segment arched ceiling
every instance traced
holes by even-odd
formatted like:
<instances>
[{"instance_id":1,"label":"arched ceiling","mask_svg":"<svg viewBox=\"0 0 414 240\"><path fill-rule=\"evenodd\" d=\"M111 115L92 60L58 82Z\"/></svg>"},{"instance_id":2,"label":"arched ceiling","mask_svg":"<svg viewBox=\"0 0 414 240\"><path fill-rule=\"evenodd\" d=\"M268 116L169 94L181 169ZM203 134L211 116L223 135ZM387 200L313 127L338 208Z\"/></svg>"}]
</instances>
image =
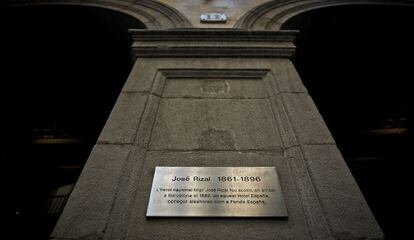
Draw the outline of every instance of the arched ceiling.
<instances>
[{"instance_id":1,"label":"arched ceiling","mask_svg":"<svg viewBox=\"0 0 414 240\"><path fill-rule=\"evenodd\" d=\"M414 1L382 0L299 0L279 0L277 1L270 1L254 8L241 17L234 26L235 28L239 28L255 30L279 30L282 24L292 17L304 12L315 9L333 6L344 5L368 4L395 5L414 5Z\"/></svg>"},{"instance_id":2,"label":"arched ceiling","mask_svg":"<svg viewBox=\"0 0 414 240\"><path fill-rule=\"evenodd\" d=\"M118 11L134 17L144 23L147 29L192 28L190 27L205 28L239 28L255 30L279 30L282 24L292 17L309 10L331 6L344 5L369 4L414 5L414 1L410 0L322 0L257 0L255 1L247 0L148 0L130 1L132 0L8 0L0 2L0 6L6 5L11 6L55 4L71 5L92 6L106 8ZM201 14L207 12L218 12L225 13L228 18L227 23L200 23L199 18Z\"/></svg>"},{"instance_id":3,"label":"arched ceiling","mask_svg":"<svg viewBox=\"0 0 414 240\"><path fill-rule=\"evenodd\" d=\"M7 0L0 3L0 6L16 6L39 5L68 5L91 6L110 9L127 14L141 21L145 25L147 29L157 29L180 28L184 28L192 26L188 19L182 14L173 8L157 1L147 0L134 1L122 0Z\"/></svg>"}]
</instances>

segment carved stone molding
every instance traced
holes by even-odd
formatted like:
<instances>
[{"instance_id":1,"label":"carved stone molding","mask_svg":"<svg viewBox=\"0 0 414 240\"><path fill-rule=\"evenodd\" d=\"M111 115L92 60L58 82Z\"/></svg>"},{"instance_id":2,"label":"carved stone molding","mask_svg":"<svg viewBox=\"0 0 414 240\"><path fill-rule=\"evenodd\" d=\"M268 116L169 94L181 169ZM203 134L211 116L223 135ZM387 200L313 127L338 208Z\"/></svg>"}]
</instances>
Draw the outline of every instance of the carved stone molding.
<instances>
[{"instance_id":1,"label":"carved stone molding","mask_svg":"<svg viewBox=\"0 0 414 240\"><path fill-rule=\"evenodd\" d=\"M291 57L295 51L295 47L293 41L297 32L295 31L252 31L228 29L177 29L175 30L160 31L136 30L130 30L133 41L132 49L135 57Z\"/></svg>"},{"instance_id":2,"label":"carved stone molding","mask_svg":"<svg viewBox=\"0 0 414 240\"><path fill-rule=\"evenodd\" d=\"M20 6L43 5L68 5L89 6L109 9L129 15L139 20L149 29L188 28L186 27L191 27L191 24L185 16L176 10L160 2L149 0L132 1L124 0L7 0L1 2L0 6Z\"/></svg>"},{"instance_id":3,"label":"carved stone molding","mask_svg":"<svg viewBox=\"0 0 414 240\"><path fill-rule=\"evenodd\" d=\"M399 5L414 6L414 1L373 0L284 0L280 1L271 1L261 5L249 11L238 20L234 26L234 28L239 28L255 30L279 30L283 24L289 19L299 14L310 10L332 6L345 5L365 5L369 4L384 5Z\"/></svg>"}]
</instances>

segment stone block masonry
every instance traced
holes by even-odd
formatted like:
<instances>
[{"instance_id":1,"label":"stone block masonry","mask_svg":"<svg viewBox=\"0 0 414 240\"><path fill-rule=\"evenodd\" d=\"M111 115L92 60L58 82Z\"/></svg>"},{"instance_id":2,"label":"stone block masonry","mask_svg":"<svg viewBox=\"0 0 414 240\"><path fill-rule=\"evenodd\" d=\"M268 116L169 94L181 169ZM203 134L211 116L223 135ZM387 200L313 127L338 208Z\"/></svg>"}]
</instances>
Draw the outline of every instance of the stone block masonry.
<instances>
[{"instance_id":1,"label":"stone block masonry","mask_svg":"<svg viewBox=\"0 0 414 240\"><path fill-rule=\"evenodd\" d=\"M52 239L228 239L382 239L382 233L341 156L329 131L301 81L290 59L295 49L293 43L295 32L287 31L258 31L205 29L179 29L162 31L132 30L133 52L136 59L135 65L125 85L69 201L52 235ZM275 166L278 170L281 186L289 217L285 219L271 218L226 219L216 218L146 218L146 212L155 166L207 166L216 167Z\"/></svg>"}]
</instances>

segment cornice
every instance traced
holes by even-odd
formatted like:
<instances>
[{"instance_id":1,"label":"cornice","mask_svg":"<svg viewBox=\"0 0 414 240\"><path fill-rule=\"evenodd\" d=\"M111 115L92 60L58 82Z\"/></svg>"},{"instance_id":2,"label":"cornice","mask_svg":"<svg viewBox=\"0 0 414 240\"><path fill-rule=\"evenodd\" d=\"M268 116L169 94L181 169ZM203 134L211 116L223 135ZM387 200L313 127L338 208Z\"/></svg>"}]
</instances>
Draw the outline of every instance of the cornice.
<instances>
[{"instance_id":1,"label":"cornice","mask_svg":"<svg viewBox=\"0 0 414 240\"><path fill-rule=\"evenodd\" d=\"M298 31L255 31L236 29L175 29L159 31L155 30L135 30L129 30L133 41L132 48L134 57L233 57L292 57L295 51L295 47L293 42Z\"/></svg>"}]
</instances>

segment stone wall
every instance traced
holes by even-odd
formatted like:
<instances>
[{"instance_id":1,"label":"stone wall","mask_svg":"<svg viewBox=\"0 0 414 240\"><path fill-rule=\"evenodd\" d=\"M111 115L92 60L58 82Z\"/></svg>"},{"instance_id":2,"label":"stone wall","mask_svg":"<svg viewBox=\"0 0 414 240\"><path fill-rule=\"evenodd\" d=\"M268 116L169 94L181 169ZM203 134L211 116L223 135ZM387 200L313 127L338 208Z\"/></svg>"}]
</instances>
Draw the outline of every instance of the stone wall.
<instances>
[{"instance_id":1,"label":"stone wall","mask_svg":"<svg viewBox=\"0 0 414 240\"><path fill-rule=\"evenodd\" d=\"M55 229L51 239L226 239L231 238L254 239L382 239L382 234L313 102L302 83L290 59L294 51L293 41L295 32L287 31L275 31L213 30L183 29L179 30L155 31L139 30L131 31L134 40L133 51L137 60L95 148ZM277 167L289 217L285 219L238 219L168 218L160 219L146 218L146 212L155 166L273 166Z\"/></svg>"}]
</instances>

